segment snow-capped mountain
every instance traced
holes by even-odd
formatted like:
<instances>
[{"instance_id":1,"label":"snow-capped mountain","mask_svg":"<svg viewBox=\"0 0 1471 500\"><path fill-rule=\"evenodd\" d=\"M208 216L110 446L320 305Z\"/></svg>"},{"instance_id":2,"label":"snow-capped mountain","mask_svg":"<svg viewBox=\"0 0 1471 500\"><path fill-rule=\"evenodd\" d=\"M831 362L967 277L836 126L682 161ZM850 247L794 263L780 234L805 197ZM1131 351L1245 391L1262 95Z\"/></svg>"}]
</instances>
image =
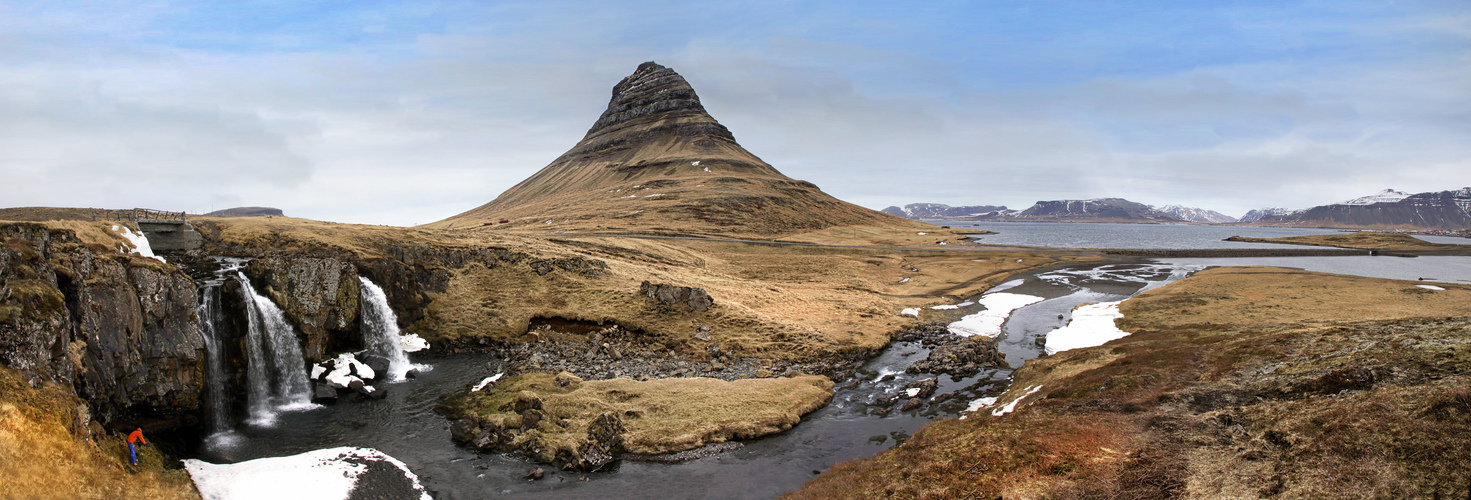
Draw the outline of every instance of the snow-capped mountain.
<instances>
[{"instance_id":1,"label":"snow-capped mountain","mask_svg":"<svg viewBox=\"0 0 1471 500\"><path fill-rule=\"evenodd\" d=\"M883 212L913 220L932 220L985 215L994 212L1007 210L1006 206L966 206L952 207L944 204L926 203L911 203L903 207L891 206L881 210Z\"/></svg>"},{"instance_id":2,"label":"snow-capped mountain","mask_svg":"<svg viewBox=\"0 0 1471 500\"><path fill-rule=\"evenodd\" d=\"M1368 197L1353 200L1349 202L1320 206L1278 215L1267 215L1255 221L1260 223L1301 226L1376 228L1395 229L1471 229L1471 187L1461 189L1408 195L1396 200L1353 203L1366 199L1389 199L1404 194L1390 190Z\"/></svg>"},{"instance_id":3,"label":"snow-capped mountain","mask_svg":"<svg viewBox=\"0 0 1471 500\"><path fill-rule=\"evenodd\" d=\"M1187 207L1173 204L1162 207L1155 207L1156 210L1167 213L1188 221L1206 223L1228 223L1237 222L1236 218L1219 213L1215 211L1192 207Z\"/></svg>"},{"instance_id":4,"label":"snow-capped mountain","mask_svg":"<svg viewBox=\"0 0 1471 500\"><path fill-rule=\"evenodd\" d=\"M1391 203L1400 201L1411 196L1411 194L1390 189L1386 189L1382 191L1371 195L1352 199L1338 203L1338 205L1368 205L1376 203Z\"/></svg>"},{"instance_id":5,"label":"snow-capped mountain","mask_svg":"<svg viewBox=\"0 0 1471 500\"><path fill-rule=\"evenodd\" d=\"M1289 216L1303 211L1307 209L1293 209L1278 207L1271 207L1267 208L1250 210L1237 221L1242 223L1256 222L1266 217L1278 217Z\"/></svg>"}]
</instances>

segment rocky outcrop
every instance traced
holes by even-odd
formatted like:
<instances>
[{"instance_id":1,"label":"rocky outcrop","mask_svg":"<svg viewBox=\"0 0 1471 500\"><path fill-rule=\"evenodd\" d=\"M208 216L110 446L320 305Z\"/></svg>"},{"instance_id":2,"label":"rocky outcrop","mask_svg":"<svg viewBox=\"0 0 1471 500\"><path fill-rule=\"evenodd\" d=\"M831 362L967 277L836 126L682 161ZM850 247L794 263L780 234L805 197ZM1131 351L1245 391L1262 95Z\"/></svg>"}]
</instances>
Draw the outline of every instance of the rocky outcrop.
<instances>
[{"instance_id":1,"label":"rocky outcrop","mask_svg":"<svg viewBox=\"0 0 1471 500\"><path fill-rule=\"evenodd\" d=\"M191 279L174 267L152 259L113 253L111 249L84 245L72 231L35 224L0 224L5 246L0 251L0 336L0 362L20 372L33 385L47 380L72 388L89 404L96 417L104 422L120 417L154 417L198 408L202 387L203 339L197 327L195 287Z\"/></svg>"},{"instance_id":2,"label":"rocky outcrop","mask_svg":"<svg viewBox=\"0 0 1471 500\"><path fill-rule=\"evenodd\" d=\"M653 284L645 280L640 286L640 292L648 297L668 305L684 304L697 311L704 312L714 305L714 301L703 288L691 287L682 287L665 284Z\"/></svg>"},{"instance_id":3,"label":"rocky outcrop","mask_svg":"<svg viewBox=\"0 0 1471 500\"><path fill-rule=\"evenodd\" d=\"M983 368L1009 367L1004 355L998 351L995 339L982 336L974 336L955 339L945 339L950 343L945 343L934 348L925 359L917 361L905 370L909 373L949 374L957 378L973 376Z\"/></svg>"},{"instance_id":4,"label":"rocky outcrop","mask_svg":"<svg viewBox=\"0 0 1471 500\"><path fill-rule=\"evenodd\" d=\"M272 299L295 325L303 337L302 353L305 358L312 361L325 359L330 352L361 348L362 342L358 318L360 286L357 267L350 262L335 258L273 256L254 260L244 270L260 292Z\"/></svg>"}]
</instances>

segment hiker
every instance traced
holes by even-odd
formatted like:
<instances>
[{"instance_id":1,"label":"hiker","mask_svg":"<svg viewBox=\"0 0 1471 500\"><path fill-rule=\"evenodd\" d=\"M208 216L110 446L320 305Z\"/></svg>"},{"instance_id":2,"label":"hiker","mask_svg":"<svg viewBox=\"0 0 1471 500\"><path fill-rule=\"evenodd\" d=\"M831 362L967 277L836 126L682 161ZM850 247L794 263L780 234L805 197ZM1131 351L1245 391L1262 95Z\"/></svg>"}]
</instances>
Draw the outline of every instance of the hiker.
<instances>
[{"instance_id":1,"label":"hiker","mask_svg":"<svg viewBox=\"0 0 1471 500\"><path fill-rule=\"evenodd\" d=\"M137 453L135 443L136 442L146 445L147 443L142 434L141 428L138 428L128 435L127 442L132 466L137 464Z\"/></svg>"}]
</instances>

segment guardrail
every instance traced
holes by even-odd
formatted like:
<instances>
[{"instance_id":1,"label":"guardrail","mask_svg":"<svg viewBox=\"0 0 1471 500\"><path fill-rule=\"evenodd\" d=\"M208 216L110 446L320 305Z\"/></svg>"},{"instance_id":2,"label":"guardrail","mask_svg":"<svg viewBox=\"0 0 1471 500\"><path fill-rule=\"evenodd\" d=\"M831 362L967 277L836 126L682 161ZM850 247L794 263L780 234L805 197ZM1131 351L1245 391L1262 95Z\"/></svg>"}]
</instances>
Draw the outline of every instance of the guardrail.
<instances>
[{"instance_id":1,"label":"guardrail","mask_svg":"<svg viewBox=\"0 0 1471 500\"><path fill-rule=\"evenodd\" d=\"M124 220L147 223L168 223L181 224L186 223L186 212L172 212L138 208L128 210L97 210L93 212L93 220Z\"/></svg>"}]
</instances>

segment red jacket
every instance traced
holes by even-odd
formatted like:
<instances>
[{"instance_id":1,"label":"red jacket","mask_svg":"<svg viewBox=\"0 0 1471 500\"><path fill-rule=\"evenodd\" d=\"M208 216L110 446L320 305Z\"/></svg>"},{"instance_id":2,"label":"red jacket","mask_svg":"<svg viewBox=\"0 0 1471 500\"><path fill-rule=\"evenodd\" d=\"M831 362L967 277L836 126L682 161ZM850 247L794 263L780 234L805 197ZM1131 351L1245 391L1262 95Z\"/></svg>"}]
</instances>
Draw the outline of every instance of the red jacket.
<instances>
[{"instance_id":1,"label":"red jacket","mask_svg":"<svg viewBox=\"0 0 1471 500\"><path fill-rule=\"evenodd\" d=\"M128 435L127 440L128 443L140 442L143 444L147 444L142 434L141 428L139 428L134 431Z\"/></svg>"}]
</instances>

